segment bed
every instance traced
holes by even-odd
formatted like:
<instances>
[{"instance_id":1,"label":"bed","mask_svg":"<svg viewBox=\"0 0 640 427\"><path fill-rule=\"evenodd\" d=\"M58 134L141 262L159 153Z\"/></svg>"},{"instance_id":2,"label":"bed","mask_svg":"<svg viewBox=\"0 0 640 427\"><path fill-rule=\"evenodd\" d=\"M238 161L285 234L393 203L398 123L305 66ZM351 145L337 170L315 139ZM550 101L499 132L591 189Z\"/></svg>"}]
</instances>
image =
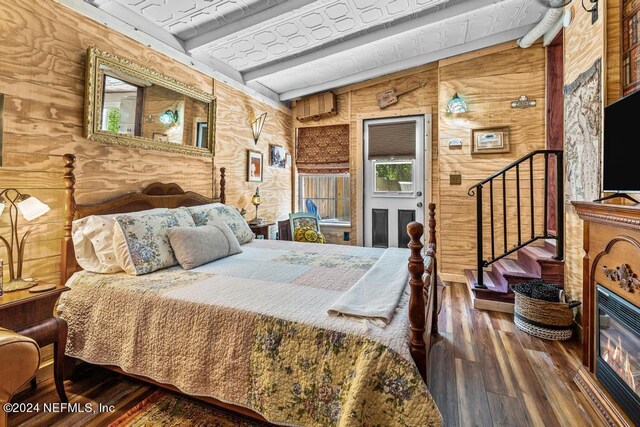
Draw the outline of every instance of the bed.
<instances>
[{"instance_id":1,"label":"bed","mask_svg":"<svg viewBox=\"0 0 640 427\"><path fill-rule=\"evenodd\" d=\"M155 208L190 207L225 201L225 176L221 168L220 197L211 198L182 190L178 185L155 183L138 192L118 196L93 205L76 205L74 195L74 155L65 155L65 232L62 254L62 278L71 289L60 303L61 316L70 324L66 356L96 364L237 412L278 425L442 425L442 418L426 387L431 336L437 333L436 296L437 275L434 204L430 205L428 246L423 257L423 226L415 222L407 226L411 241L402 259L409 257L407 273L404 262L398 262L399 252L384 249L261 240L245 244L242 253L189 270L176 266L141 276L130 276L124 273L100 274L82 271L76 261L71 234L72 221L92 215L135 212ZM356 285L379 277L386 270L398 277L408 278L390 323L383 326L369 320L327 315L327 308Z\"/></svg>"}]
</instances>

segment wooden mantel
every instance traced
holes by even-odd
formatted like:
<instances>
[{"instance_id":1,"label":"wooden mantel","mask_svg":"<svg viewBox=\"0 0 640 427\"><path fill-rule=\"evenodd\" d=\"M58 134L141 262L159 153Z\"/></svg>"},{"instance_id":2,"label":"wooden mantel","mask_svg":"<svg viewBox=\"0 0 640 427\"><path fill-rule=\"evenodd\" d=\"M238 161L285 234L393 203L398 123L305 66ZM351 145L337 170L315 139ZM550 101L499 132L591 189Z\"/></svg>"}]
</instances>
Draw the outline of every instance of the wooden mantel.
<instances>
[{"instance_id":1,"label":"wooden mantel","mask_svg":"<svg viewBox=\"0 0 640 427\"><path fill-rule=\"evenodd\" d=\"M576 376L576 382L607 426L632 425L619 407L601 386L594 376L596 368L596 288L598 283L636 306L640 307L640 288L628 290L625 283L607 276L604 267L615 269L626 266L632 277L640 273L640 207L626 205L590 202L572 202L579 216L584 222L583 295L583 367Z\"/></svg>"}]
</instances>

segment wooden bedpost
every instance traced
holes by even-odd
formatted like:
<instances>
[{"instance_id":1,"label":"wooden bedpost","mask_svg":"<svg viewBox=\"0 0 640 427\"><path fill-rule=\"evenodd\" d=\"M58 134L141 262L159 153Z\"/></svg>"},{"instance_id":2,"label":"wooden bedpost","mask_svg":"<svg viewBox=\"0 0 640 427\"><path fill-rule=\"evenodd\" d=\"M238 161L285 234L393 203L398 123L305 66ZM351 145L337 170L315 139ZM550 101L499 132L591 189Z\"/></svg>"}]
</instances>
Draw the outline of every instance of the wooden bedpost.
<instances>
[{"instance_id":1,"label":"wooden bedpost","mask_svg":"<svg viewBox=\"0 0 640 427\"><path fill-rule=\"evenodd\" d=\"M408 268L410 276L409 282L411 289L409 304L410 338L410 352L423 379L426 381L427 362L426 345L424 338L425 328L425 303L423 291L424 260L422 254L423 244L420 242L423 235L424 229L423 225L417 222L410 222L406 228L411 240L408 246L411 251L411 255L408 262Z\"/></svg>"},{"instance_id":2,"label":"wooden bedpost","mask_svg":"<svg viewBox=\"0 0 640 427\"><path fill-rule=\"evenodd\" d=\"M220 177L221 175L220 182L220 199L221 203L225 204L226 202L226 196L225 192L226 182L225 176L226 172L226 168L221 166L220 171Z\"/></svg>"},{"instance_id":3,"label":"wooden bedpost","mask_svg":"<svg viewBox=\"0 0 640 427\"><path fill-rule=\"evenodd\" d=\"M436 230L436 226L435 211L436 207L435 203L431 203L428 205L429 217L428 223L429 231L429 239L428 243L434 245L434 250L437 245Z\"/></svg>"},{"instance_id":4,"label":"wooden bedpost","mask_svg":"<svg viewBox=\"0 0 640 427\"><path fill-rule=\"evenodd\" d=\"M429 217L428 225L429 227L429 240L426 253L427 256L432 256L434 265L433 266L430 281L425 284L425 294L428 290L428 288L433 282L433 290L432 288L434 302L433 303L433 315L431 323L431 334L435 335L438 334L438 306L439 308L438 299L438 279L437 258L436 254L437 250L436 227L435 210L436 206L433 202L428 205Z\"/></svg>"},{"instance_id":5,"label":"wooden bedpost","mask_svg":"<svg viewBox=\"0 0 640 427\"><path fill-rule=\"evenodd\" d=\"M65 154L63 157L65 164L64 182L65 188L64 215L64 234L62 242L61 261L61 283L65 284L69 277L73 273L75 261L75 256L73 248L72 235L72 224L76 208L74 193L75 177L74 173L76 157L74 154Z\"/></svg>"}]
</instances>

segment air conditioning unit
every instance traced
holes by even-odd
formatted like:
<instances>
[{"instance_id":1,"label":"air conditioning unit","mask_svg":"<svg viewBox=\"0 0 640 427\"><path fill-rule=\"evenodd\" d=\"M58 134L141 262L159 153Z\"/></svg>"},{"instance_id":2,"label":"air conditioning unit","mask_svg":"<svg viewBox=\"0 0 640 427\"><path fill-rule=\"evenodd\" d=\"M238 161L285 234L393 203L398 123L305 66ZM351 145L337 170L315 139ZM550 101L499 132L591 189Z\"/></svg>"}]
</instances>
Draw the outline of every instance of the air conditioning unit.
<instances>
[{"instance_id":1,"label":"air conditioning unit","mask_svg":"<svg viewBox=\"0 0 640 427\"><path fill-rule=\"evenodd\" d=\"M324 93L301 99L296 102L294 111L296 119L302 122L312 120L316 121L328 116L337 115L337 109L336 96L331 92Z\"/></svg>"}]
</instances>

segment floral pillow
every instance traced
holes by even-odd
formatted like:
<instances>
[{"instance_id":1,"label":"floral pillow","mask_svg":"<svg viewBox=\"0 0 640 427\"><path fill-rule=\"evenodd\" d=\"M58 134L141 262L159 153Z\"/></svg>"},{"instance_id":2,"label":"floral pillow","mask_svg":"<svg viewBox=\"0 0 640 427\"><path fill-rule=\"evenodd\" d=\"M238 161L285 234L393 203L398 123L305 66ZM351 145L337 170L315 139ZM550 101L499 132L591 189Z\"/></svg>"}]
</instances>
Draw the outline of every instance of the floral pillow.
<instances>
[{"instance_id":1,"label":"floral pillow","mask_svg":"<svg viewBox=\"0 0 640 427\"><path fill-rule=\"evenodd\" d=\"M113 236L114 232L115 218L118 214L111 214L107 215L93 215L77 220L73 221L72 230L72 235L77 262L84 270L97 273L114 273L122 271L122 269L117 261L113 245ZM148 210L135 212L128 215L136 216L154 213L166 212L170 209L164 208L157 208Z\"/></svg>"},{"instance_id":2,"label":"floral pillow","mask_svg":"<svg viewBox=\"0 0 640 427\"><path fill-rule=\"evenodd\" d=\"M254 235L246 221L236 208L232 206L213 204L211 205L198 206L188 208L191 213L196 226L203 226L217 221L221 221L227 224L241 245L253 241Z\"/></svg>"},{"instance_id":3,"label":"floral pillow","mask_svg":"<svg viewBox=\"0 0 640 427\"><path fill-rule=\"evenodd\" d=\"M315 226L304 226L296 229L294 235L294 241L301 242L315 243L319 243L323 244L326 243L326 239L322 233L316 230Z\"/></svg>"},{"instance_id":4,"label":"floral pillow","mask_svg":"<svg viewBox=\"0 0 640 427\"><path fill-rule=\"evenodd\" d=\"M143 215L119 215L115 217L114 234L113 242L117 260L121 267L126 273L134 275L142 275L178 264L167 234L168 229L176 227L196 227L188 208L176 208L166 212Z\"/></svg>"}]
</instances>

